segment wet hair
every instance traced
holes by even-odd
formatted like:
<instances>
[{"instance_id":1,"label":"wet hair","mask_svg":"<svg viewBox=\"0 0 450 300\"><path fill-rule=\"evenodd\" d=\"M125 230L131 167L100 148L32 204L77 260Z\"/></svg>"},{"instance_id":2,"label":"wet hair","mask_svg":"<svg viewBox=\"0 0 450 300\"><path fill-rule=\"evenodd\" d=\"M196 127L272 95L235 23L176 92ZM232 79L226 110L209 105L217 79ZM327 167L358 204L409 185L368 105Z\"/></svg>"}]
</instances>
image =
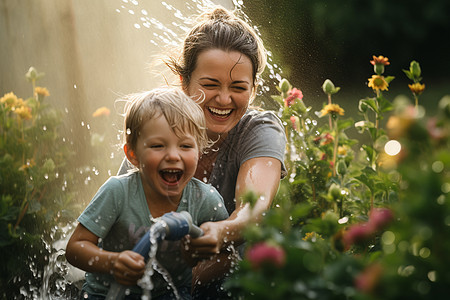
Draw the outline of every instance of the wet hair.
<instances>
[{"instance_id":1,"label":"wet hair","mask_svg":"<svg viewBox=\"0 0 450 300\"><path fill-rule=\"evenodd\" d=\"M195 139L200 152L212 144L206 134L206 123L203 111L197 103L178 88L158 88L150 91L132 94L125 97L126 104L125 109L124 132L125 143L129 144L132 150L136 150L137 142L142 128L145 122L163 115L169 125L177 136L180 137L190 133Z\"/></svg>"},{"instance_id":2,"label":"wet hair","mask_svg":"<svg viewBox=\"0 0 450 300\"><path fill-rule=\"evenodd\" d=\"M204 51L212 49L219 49L225 51L236 51L248 57L252 63L253 71L253 83L256 87L260 75L264 70L267 60L266 51L260 38L253 28L247 23L231 12L221 7L217 7L200 15L198 21L185 38L181 55L178 59L171 57L166 63L175 74L181 76L183 82L183 86L186 87L190 84L191 74L196 68L198 56Z\"/></svg>"}]
</instances>

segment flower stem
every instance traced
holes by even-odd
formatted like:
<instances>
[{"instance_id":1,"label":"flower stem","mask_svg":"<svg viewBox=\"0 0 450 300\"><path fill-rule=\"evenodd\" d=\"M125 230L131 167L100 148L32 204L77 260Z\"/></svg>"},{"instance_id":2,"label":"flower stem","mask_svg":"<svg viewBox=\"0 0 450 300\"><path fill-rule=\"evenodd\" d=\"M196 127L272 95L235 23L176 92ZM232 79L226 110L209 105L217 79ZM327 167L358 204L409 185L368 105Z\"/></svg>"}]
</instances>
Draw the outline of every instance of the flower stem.
<instances>
[{"instance_id":1,"label":"flower stem","mask_svg":"<svg viewBox=\"0 0 450 300\"><path fill-rule=\"evenodd\" d=\"M332 122L331 115L329 115L329 122L330 130L332 130ZM332 104L331 98L331 94L328 94L328 103L329 105Z\"/></svg>"}]
</instances>

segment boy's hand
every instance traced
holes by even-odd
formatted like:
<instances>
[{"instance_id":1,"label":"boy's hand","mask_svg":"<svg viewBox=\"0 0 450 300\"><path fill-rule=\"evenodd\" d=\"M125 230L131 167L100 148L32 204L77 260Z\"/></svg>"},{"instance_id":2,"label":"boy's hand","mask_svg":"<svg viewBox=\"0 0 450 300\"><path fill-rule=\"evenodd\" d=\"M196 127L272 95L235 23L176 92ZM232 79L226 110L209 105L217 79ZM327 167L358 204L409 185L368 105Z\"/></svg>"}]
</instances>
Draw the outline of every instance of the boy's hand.
<instances>
[{"instance_id":1,"label":"boy's hand","mask_svg":"<svg viewBox=\"0 0 450 300\"><path fill-rule=\"evenodd\" d=\"M114 263L113 270L113 275L115 279L119 284L126 285L136 285L138 280L143 276L145 269L145 262L143 256L135 252L128 250L121 252Z\"/></svg>"}]
</instances>

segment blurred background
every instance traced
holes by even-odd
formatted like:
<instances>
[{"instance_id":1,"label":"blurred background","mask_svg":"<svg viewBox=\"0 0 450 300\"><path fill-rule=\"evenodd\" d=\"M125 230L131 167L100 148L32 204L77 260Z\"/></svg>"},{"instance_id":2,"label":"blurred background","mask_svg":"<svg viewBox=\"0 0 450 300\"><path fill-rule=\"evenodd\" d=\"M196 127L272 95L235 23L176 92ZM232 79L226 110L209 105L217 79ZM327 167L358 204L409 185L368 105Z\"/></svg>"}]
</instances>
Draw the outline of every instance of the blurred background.
<instances>
[{"instance_id":1,"label":"blurred background","mask_svg":"<svg viewBox=\"0 0 450 300\"><path fill-rule=\"evenodd\" d=\"M374 95L367 85L367 80L374 72L369 62L374 54L387 56L391 63L384 74L397 77L390 85L390 101L398 94L409 94L408 81L401 69L409 69L409 61L416 60L421 63L426 90L421 97L421 104L432 111L441 97L450 93L450 2L443 0L426 1L420 0L372 1L342 0L308 0L209 1L185 0L156 1L116 0L91 1L87 0L67 1L42 0L35 1L0 0L0 93L4 94L13 91L20 97L30 96L33 90L23 77L31 65L46 75L37 84L50 90L49 102L64 112L68 123L67 134L73 141L74 150L79 154L79 162L90 161L90 154L83 151L95 130L110 132L108 156L115 159L115 166L121 161L120 139L121 119L117 100L121 95L148 89L174 81L159 57L176 49L190 25L190 17L199 13L201 7L216 4L231 8L238 7L248 16L248 20L258 29L269 51L272 68L266 70L265 81L268 91L265 96L275 93L274 86L282 76L288 78L292 85L303 90L305 104L319 110L326 99L320 88L327 77L342 89L334 98L350 114L356 114L358 99ZM110 117L101 124L92 118L92 113L103 105L111 110Z\"/></svg>"}]
</instances>

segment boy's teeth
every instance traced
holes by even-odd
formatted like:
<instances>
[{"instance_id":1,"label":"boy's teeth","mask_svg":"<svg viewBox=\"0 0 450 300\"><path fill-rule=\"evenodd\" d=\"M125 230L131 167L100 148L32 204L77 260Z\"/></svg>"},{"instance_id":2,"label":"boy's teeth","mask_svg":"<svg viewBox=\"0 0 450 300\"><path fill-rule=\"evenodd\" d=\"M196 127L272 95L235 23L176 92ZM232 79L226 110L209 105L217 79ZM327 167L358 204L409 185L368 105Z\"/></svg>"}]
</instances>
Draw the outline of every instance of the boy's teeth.
<instances>
[{"instance_id":1,"label":"boy's teeth","mask_svg":"<svg viewBox=\"0 0 450 300\"><path fill-rule=\"evenodd\" d=\"M182 171L178 170L174 170L168 169L160 172L163 179L168 182L174 183L180 180L182 175Z\"/></svg>"},{"instance_id":2,"label":"boy's teeth","mask_svg":"<svg viewBox=\"0 0 450 300\"><path fill-rule=\"evenodd\" d=\"M231 113L232 110L230 109L221 110L211 107L209 107L209 110L214 113L217 114L222 115L226 115L230 113Z\"/></svg>"}]
</instances>

